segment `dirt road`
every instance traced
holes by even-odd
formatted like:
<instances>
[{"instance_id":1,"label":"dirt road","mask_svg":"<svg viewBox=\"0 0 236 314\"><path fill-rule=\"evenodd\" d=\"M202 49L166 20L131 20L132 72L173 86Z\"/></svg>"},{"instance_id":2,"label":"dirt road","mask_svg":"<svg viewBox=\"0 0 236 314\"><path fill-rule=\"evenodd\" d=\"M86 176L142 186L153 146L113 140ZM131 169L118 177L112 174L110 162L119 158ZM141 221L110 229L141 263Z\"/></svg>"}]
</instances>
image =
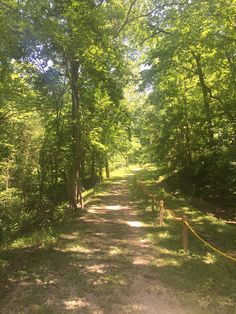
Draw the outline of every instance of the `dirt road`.
<instances>
[{"instance_id":1,"label":"dirt road","mask_svg":"<svg viewBox=\"0 0 236 314\"><path fill-rule=\"evenodd\" d=\"M146 226L141 222L138 214L137 205L129 192L126 179L114 182L106 193L98 197L88 204L85 213L67 226L67 232L65 232L56 246L50 249L45 250L26 251L17 272L11 279L12 288L0 303L0 313L104 313L146 313L150 314L181 313L186 313L172 291L161 283L158 279L158 270L152 265L152 261L158 253L152 249L151 244L144 238Z\"/></svg>"}]
</instances>

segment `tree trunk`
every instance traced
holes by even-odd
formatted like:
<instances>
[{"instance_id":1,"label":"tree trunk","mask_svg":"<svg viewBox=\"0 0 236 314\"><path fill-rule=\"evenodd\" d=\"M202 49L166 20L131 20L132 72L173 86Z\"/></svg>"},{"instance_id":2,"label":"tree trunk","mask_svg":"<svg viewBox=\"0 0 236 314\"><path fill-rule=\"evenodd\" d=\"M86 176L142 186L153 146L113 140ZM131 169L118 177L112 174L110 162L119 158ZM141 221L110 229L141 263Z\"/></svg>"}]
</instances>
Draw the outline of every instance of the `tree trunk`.
<instances>
[{"instance_id":1,"label":"tree trunk","mask_svg":"<svg viewBox=\"0 0 236 314\"><path fill-rule=\"evenodd\" d=\"M106 157L105 165L106 177L107 178L109 179L110 177L109 162L108 157Z\"/></svg>"},{"instance_id":2,"label":"tree trunk","mask_svg":"<svg viewBox=\"0 0 236 314\"><path fill-rule=\"evenodd\" d=\"M95 180L96 176L95 161L95 154L94 149L91 154L92 154L91 157L91 164L90 173L90 177L93 179L91 180Z\"/></svg>"},{"instance_id":3,"label":"tree trunk","mask_svg":"<svg viewBox=\"0 0 236 314\"><path fill-rule=\"evenodd\" d=\"M183 98L184 108L184 112L185 130L185 137L186 143L187 155L188 163L190 164L192 163L192 159L191 142L190 128L189 126L188 111L187 94L186 95L187 90L186 85L186 81L184 81L184 94Z\"/></svg>"},{"instance_id":4,"label":"tree trunk","mask_svg":"<svg viewBox=\"0 0 236 314\"><path fill-rule=\"evenodd\" d=\"M193 55L196 62L198 75L199 77L199 81L201 86L203 97L207 123L208 131L209 143L212 148L214 141L213 127L211 110L210 109L210 103L208 95L208 90L205 80L202 68L200 55L196 55L196 54L192 52Z\"/></svg>"},{"instance_id":5,"label":"tree trunk","mask_svg":"<svg viewBox=\"0 0 236 314\"><path fill-rule=\"evenodd\" d=\"M99 175L100 183L102 183L103 179L103 168L101 164L99 166Z\"/></svg>"},{"instance_id":6,"label":"tree trunk","mask_svg":"<svg viewBox=\"0 0 236 314\"><path fill-rule=\"evenodd\" d=\"M70 80L72 103L72 135L71 158L71 163L69 179L69 198L71 207L74 211L78 209L77 205L77 201L79 200L81 209L83 207L83 203L81 187L80 182L81 184L80 171L80 157L82 145L81 122L81 107L79 97L78 83L78 79L79 63L74 60L70 62Z\"/></svg>"}]
</instances>

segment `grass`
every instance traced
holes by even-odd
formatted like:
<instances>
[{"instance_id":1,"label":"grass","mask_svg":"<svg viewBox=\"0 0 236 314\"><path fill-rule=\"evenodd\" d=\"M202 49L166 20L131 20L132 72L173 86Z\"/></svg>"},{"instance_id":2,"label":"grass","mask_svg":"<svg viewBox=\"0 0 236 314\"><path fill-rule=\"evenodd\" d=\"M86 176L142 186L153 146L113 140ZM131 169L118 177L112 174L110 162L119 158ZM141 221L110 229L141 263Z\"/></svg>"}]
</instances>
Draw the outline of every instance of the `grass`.
<instances>
[{"instance_id":1,"label":"grass","mask_svg":"<svg viewBox=\"0 0 236 314\"><path fill-rule=\"evenodd\" d=\"M158 199L164 200L165 207L170 209L165 211L164 223L163 227L158 226L157 221L158 211L150 212L150 200L144 192L132 182L130 186L132 192L139 201L140 206L143 210L143 219L150 227L147 236L153 244L156 250L157 258L152 262L153 266L153 271L158 273L158 277L166 284L178 291L180 299L185 303L187 302L191 305L198 304L204 313L235 313L236 303L236 263L221 256L205 246L190 232L189 235L189 251L185 253L182 249L182 223L173 219L171 213L180 217L184 214L186 214L191 225L203 238L226 253L236 257L236 226L227 224L221 219L219 219L208 213L204 208L192 206L190 199L175 192L169 194L161 184L162 179L157 168L151 166L139 171L136 176L144 184L148 191L156 194Z\"/></svg>"},{"instance_id":2,"label":"grass","mask_svg":"<svg viewBox=\"0 0 236 314\"><path fill-rule=\"evenodd\" d=\"M16 280L23 280L27 283L32 283L30 289L30 295L35 302L40 299L37 293L45 291L51 286L58 290L58 284L65 285L62 291L67 294L70 300L70 287L74 283L81 282L78 287L81 298L93 288L93 283L96 283L96 292L98 296L104 295L104 307L109 314L110 309L110 299L117 286L121 286L123 291L128 293L127 285L130 278L124 277L123 268L127 268L131 262L125 248L112 246L110 251L101 256L100 264L93 265L93 255L88 259L88 251L93 248L89 242L88 231L84 230L82 225L78 230L77 222L63 223L50 228L38 230L26 236L20 237L13 242L0 249L0 274L1 280L0 291L3 286L7 276ZM142 217L147 226L147 236L153 244L155 253L146 276L161 280L163 284L172 288L184 305L188 304L191 309L190 313L235 313L236 303L236 264L229 261L209 250L190 233L190 251L186 253L182 250L181 239L182 226L180 222L176 222L169 213L165 211L165 222L163 228L156 224L158 212L145 211L150 207L150 202L142 191L135 186L130 175L130 188L137 200L142 211ZM161 184L161 179L158 175L158 170L154 166L138 172L139 179L147 186L149 190L157 193L159 198L163 198L166 207L177 215L187 214L191 223L198 232L206 239L230 254L235 255L235 227L226 224L222 221L194 206L184 196L174 192L169 194ZM88 203L92 196L104 194L107 187L112 181L123 177L127 172L127 168L112 173L111 179L87 192L86 196ZM38 308L32 308L32 312L39 313L53 312L53 307L41 304ZM106 275L102 273L102 265L109 259L109 269ZM112 264L113 259L119 264L119 270L115 267L117 263ZM201 311L194 311L196 304ZM93 271L100 266L101 272Z\"/></svg>"},{"instance_id":3,"label":"grass","mask_svg":"<svg viewBox=\"0 0 236 314\"><path fill-rule=\"evenodd\" d=\"M96 228L96 223L90 222L80 222L76 219L69 222L59 224L51 228L36 230L32 233L18 238L13 242L1 248L0 253L1 258L0 275L1 279L0 284L0 294L4 303L4 307L12 309L15 305L19 313L25 313L26 307L29 312L38 313L63 313L73 310L73 306L78 307L83 308L81 313L92 313L89 309L92 305L85 303L83 307L83 300L90 297L92 293L96 303L102 302L101 305L108 314L114 298L115 292L120 286L122 291L126 291L129 280L124 274L126 267L131 262L127 259L125 248L113 245L110 250L106 250L101 243L101 252L96 253L98 247L94 247L94 243L91 239ZM92 196L104 195L108 185L119 178L123 177L127 170L113 172L110 180L106 180L102 185L97 186L87 194L87 201L89 202ZM50 297L55 303L52 307ZM115 298L119 303L119 295ZM14 300L14 293L18 296ZM89 232L91 227L92 233Z\"/></svg>"},{"instance_id":4,"label":"grass","mask_svg":"<svg viewBox=\"0 0 236 314\"><path fill-rule=\"evenodd\" d=\"M55 225L42 228L42 227L17 237L14 241L2 243L0 246L0 276L1 280L0 285L0 290L2 290L9 274L13 272L17 268L19 263L24 259L24 255L27 255L36 250L42 252L49 250L53 248L62 243L63 235L70 231L72 222L70 221L76 218L77 214L71 216L71 218L66 221L59 223ZM85 203L89 203L96 195L100 195L104 194L107 188L112 182L118 178L122 177L127 171L126 167L112 172L110 179L106 179L103 183L97 185L93 188L84 192L83 194ZM83 230L80 230L80 234L77 235L77 240L81 243L74 243L73 241L69 241L71 246L76 245L78 249L79 244L81 247L81 251L83 251Z\"/></svg>"}]
</instances>

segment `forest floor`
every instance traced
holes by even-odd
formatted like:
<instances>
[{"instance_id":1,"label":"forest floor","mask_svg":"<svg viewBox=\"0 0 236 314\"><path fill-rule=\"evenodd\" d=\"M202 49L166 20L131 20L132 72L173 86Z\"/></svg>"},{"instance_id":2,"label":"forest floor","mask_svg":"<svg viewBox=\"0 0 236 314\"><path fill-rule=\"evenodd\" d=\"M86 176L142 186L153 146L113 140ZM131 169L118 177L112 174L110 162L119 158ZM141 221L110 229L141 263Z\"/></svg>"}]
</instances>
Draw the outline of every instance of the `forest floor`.
<instances>
[{"instance_id":1,"label":"forest floor","mask_svg":"<svg viewBox=\"0 0 236 314\"><path fill-rule=\"evenodd\" d=\"M160 273L164 264L155 262L160 258L160 251L153 246L151 242L146 236L151 227L143 222L138 203L130 193L128 185L129 175L112 182L106 192L98 195L86 205L86 209L82 215L66 225L60 236L59 241L49 248L35 248L15 249L12 254L14 258L7 280L7 287L0 300L0 313L95 313L99 314L120 313L145 313L149 314L186 313L203 313L204 309L198 304L188 303L189 293L184 303L185 296L175 289L161 280Z\"/></svg>"}]
</instances>

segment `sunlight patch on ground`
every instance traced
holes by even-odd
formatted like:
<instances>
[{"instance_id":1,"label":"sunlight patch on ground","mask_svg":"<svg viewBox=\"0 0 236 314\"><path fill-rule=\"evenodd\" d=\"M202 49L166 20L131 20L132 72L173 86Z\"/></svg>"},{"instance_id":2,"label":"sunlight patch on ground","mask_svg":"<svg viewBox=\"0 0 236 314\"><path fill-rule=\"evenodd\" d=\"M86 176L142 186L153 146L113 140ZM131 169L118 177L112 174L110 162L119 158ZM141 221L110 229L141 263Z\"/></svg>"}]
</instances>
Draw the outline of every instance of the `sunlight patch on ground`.
<instances>
[{"instance_id":1,"label":"sunlight patch on ground","mask_svg":"<svg viewBox=\"0 0 236 314\"><path fill-rule=\"evenodd\" d=\"M155 265L160 267L167 266L180 266L180 262L174 259L168 259L166 256L165 259L156 259L155 263L154 263ZM152 263L153 265L153 262Z\"/></svg>"},{"instance_id":2,"label":"sunlight patch on ground","mask_svg":"<svg viewBox=\"0 0 236 314\"><path fill-rule=\"evenodd\" d=\"M134 303L130 304L124 307L125 314L126 313L145 313L147 310L147 308L143 305L139 303Z\"/></svg>"},{"instance_id":3,"label":"sunlight patch on ground","mask_svg":"<svg viewBox=\"0 0 236 314\"><path fill-rule=\"evenodd\" d=\"M212 254L208 252L206 255L203 259L204 263L209 264L214 264L216 261L217 260L215 255Z\"/></svg>"},{"instance_id":4,"label":"sunlight patch on ground","mask_svg":"<svg viewBox=\"0 0 236 314\"><path fill-rule=\"evenodd\" d=\"M135 265L148 265L149 263L148 259L142 256L138 256L134 257L132 264Z\"/></svg>"},{"instance_id":5,"label":"sunlight patch on ground","mask_svg":"<svg viewBox=\"0 0 236 314\"><path fill-rule=\"evenodd\" d=\"M162 254L166 254L176 256L177 252L176 254L176 251L172 251L165 248L158 247L157 250L159 252Z\"/></svg>"},{"instance_id":6,"label":"sunlight patch on ground","mask_svg":"<svg viewBox=\"0 0 236 314\"><path fill-rule=\"evenodd\" d=\"M131 171L137 172L142 170L142 168L132 168Z\"/></svg>"},{"instance_id":7,"label":"sunlight patch on ground","mask_svg":"<svg viewBox=\"0 0 236 314\"><path fill-rule=\"evenodd\" d=\"M86 253L91 253L91 249L87 249L87 248L80 245L74 245L72 246L68 246L63 249L57 249L57 251L64 252L71 252Z\"/></svg>"},{"instance_id":8,"label":"sunlight patch on ground","mask_svg":"<svg viewBox=\"0 0 236 314\"><path fill-rule=\"evenodd\" d=\"M166 239L171 238L170 234L168 234L170 233L166 231L164 232L159 232L158 235L159 238Z\"/></svg>"},{"instance_id":9,"label":"sunlight patch on ground","mask_svg":"<svg viewBox=\"0 0 236 314\"><path fill-rule=\"evenodd\" d=\"M124 252L124 250L118 247L114 246L112 248L111 246L109 253L110 255L114 255L123 254Z\"/></svg>"},{"instance_id":10,"label":"sunlight patch on ground","mask_svg":"<svg viewBox=\"0 0 236 314\"><path fill-rule=\"evenodd\" d=\"M86 266L86 268L89 272L96 273L105 273L105 266L106 268L105 264L101 264L97 265L94 265Z\"/></svg>"},{"instance_id":11,"label":"sunlight patch on ground","mask_svg":"<svg viewBox=\"0 0 236 314\"><path fill-rule=\"evenodd\" d=\"M139 221L127 221L126 223L131 227L138 227L136 228L140 227L144 227L145 225L145 224Z\"/></svg>"},{"instance_id":12,"label":"sunlight patch on ground","mask_svg":"<svg viewBox=\"0 0 236 314\"><path fill-rule=\"evenodd\" d=\"M75 232L68 234L64 234L60 236L61 239L65 239L72 240L78 238L78 233L76 232Z\"/></svg>"},{"instance_id":13,"label":"sunlight patch on ground","mask_svg":"<svg viewBox=\"0 0 236 314\"><path fill-rule=\"evenodd\" d=\"M89 303L83 299L81 298L76 298L72 299L64 301L65 306L67 310L74 310L79 308L88 307L89 305Z\"/></svg>"},{"instance_id":14,"label":"sunlight patch on ground","mask_svg":"<svg viewBox=\"0 0 236 314\"><path fill-rule=\"evenodd\" d=\"M105 209L112 210L121 210L122 208L122 206L120 205L109 205L105 206Z\"/></svg>"},{"instance_id":15,"label":"sunlight patch on ground","mask_svg":"<svg viewBox=\"0 0 236 314\"><path fill-rule=\"evenodd\" d=\"M97 207L93 206L93 208L88 209L88 212L91 213L97 213L98 211L101 207Z\"/></svg>"}]
</instances>

